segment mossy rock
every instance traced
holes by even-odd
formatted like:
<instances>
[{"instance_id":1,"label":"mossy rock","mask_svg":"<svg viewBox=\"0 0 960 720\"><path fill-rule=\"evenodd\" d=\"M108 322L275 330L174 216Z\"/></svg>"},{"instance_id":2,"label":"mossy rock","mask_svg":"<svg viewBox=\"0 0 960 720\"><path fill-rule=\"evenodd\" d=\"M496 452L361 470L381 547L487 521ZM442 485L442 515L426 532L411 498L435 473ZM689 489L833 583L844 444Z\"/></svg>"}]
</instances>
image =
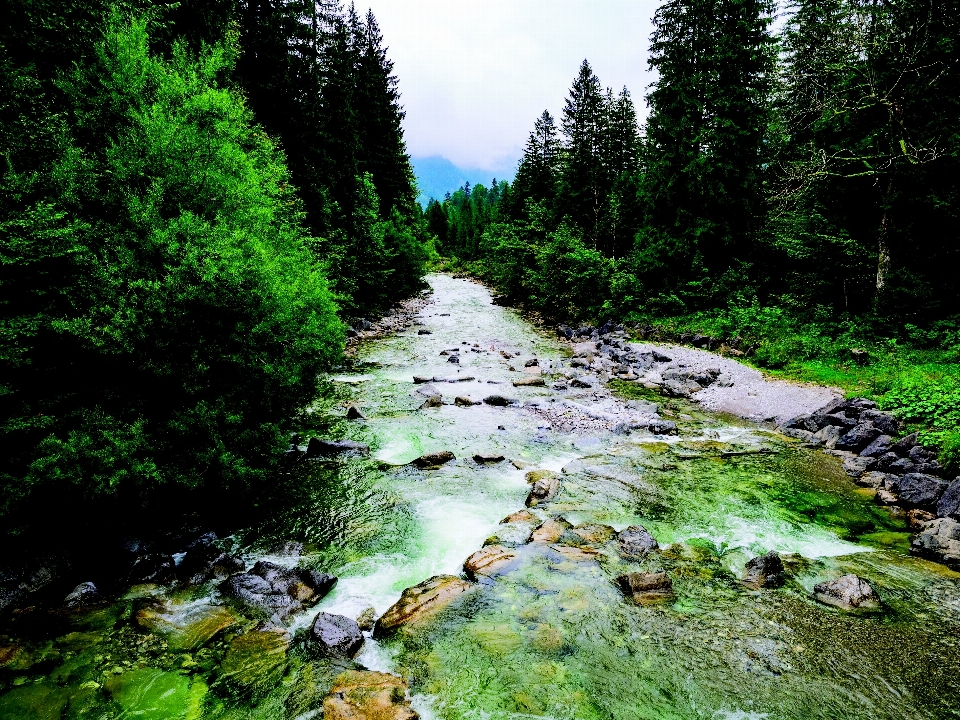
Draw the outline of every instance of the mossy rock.
<instances>
[{"instance_id":1,"label":"mossy rock","mask_svg":"<svg viewBox=\"0 0 960 720\"><path fill-rule=\"evenodd\" d=\"M145 629L162 635L167 641L170 649L180 651L191 651L203 646L226 629L236 626L240 621L237 615L229 608L198 603L151 603L141 608L137 613L136 619L139 626Z\"/></svg>"},{"instance_id":2,"label":"mossy rock","mask_svg":"<svg viewBox=\"0 0 960 720\"><path fill-rule=\"evenodd\" d=\"M228 649L220 668L220 680L242 693L258 696L265 694L274 688L283 676L287 666L287 659L286 655L291 643L290 635L285 629L276 627L267 627L248 632L233 639Z\"/></svg>"},{"instance_id":3,"label":"mossy rock","mask_svg":"<svg viewBox=\"0 0 960 720\"><path fill-rule=\"evenodd\" d=\"M109 679L104 685L104 689L108 694L122 709L122 717L134 717L140 720L192 720L199 717L200 708L207 691L206 684L199 680L192 684L189 678L177 673L163 671L148 667L130 671Z\"/></svg>"},{"instance_id":4,"label":"mossy rock","mask_svg":"<svg viewBox=\"0 0 960 720\"><path fill-rule=\"evenodd\" d=\"M33 720L60 720L69 700L68 692L64 689L42 683L17 687L0 696L0 720L25 720L29 718Z\"/></svg>"}]
</instances>

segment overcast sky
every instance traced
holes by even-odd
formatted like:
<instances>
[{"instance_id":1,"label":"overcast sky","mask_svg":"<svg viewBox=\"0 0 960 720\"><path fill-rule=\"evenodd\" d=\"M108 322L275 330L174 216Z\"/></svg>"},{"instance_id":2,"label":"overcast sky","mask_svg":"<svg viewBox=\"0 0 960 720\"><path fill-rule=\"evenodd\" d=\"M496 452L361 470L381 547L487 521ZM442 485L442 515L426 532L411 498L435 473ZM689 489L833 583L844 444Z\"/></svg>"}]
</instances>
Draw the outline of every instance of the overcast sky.
<instances>
[{"instance_id":1,"label":"overcast sky","mask_svg":"<svg viewBox=\"0 0 960 720\"><path fill-rule=\"evenodd\" d=\"M415 156L443 155L456 164L494 170L515 165L534 121L545 108L557 115L583 59L587 58L604 86L629 87L641 116L646 84L650 83L647 67L650 20L659 3L655 0L390 0L368 0L380 24L398 75L406 117L404 128L409 152ZM358 11L367 3L357 0Z\"/></svg>"}]
</instances>

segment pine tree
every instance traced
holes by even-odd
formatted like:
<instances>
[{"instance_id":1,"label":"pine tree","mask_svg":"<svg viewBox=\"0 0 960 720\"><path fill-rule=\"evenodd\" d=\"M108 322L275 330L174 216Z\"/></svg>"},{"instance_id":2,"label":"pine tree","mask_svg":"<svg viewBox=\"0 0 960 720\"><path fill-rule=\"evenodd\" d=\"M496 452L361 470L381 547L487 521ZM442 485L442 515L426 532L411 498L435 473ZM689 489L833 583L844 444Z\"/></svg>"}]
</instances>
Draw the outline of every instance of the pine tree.
<instances>
[{"instance_id":1,"label":"pine tree","mask_svg":"<svg viewBox=\"0 0 960 720\"><path fill-rule=\"evenodd\" d=\"M511 214L518 219L523 216L527 201L553 203L556 193L559 165L560 147L554 117L546 109L535 122L534 129L529 135L513 186L513 193Z\"/></svg>"}]
</instances>

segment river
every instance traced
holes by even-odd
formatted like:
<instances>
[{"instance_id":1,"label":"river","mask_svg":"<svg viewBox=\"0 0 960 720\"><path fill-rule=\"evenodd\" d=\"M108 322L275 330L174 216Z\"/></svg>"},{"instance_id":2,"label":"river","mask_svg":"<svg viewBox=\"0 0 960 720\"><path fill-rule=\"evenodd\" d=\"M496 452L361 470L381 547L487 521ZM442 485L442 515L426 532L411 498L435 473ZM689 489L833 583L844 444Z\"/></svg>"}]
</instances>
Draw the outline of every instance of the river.
<instances>
[{"instance_id":1,"label":"river","mask_svg":"<svg viewBox=\"0 0 960 720\"><path fill-rule=\"evenodd\" d=\"M678 423L678 435L614 432L576 408L611 414L628 401L601 387L556 391L546 387L513 387L510 381L530 376L527 360L549 374L563 371L570 351L508 309L492 305L488 290L467 280L432 274L430 299L411 330L362 344L350 370L330 376L330 387L301 430L368 443L371 456L298 465L295 488L280 506L272 504L260 524L232 538L247 558L313 566L339 576L338 586L315 607L289 619L290 637L304 634L318 610L355 618L370 606L380 615L409 587L437 574L459 574L465 560L495 534L507 546L526 535L500 520L524 507L529 469L556 471L563 485L555 500L532 509L541 520L560 515L575 526L646 527L662 550L639 560L623 559L605 537L580 544L525 543L512 548L515 561L419 629L380 643L368 637L355 663L407 678L416 709L423 718L687 719L700 718L960 718L960 575L909 555L906 528L845 477L836 460L745 421L704 412L688 401L669 400L621 386L618 392ZM213 587L184 590L141 586L108 608L72 618L26 641L0 637L0 717L170 718L312 718L337 668L290 648L265 688L242 693L223 680L224 652L239 631L235 628L183 653L149 645L137 612L152 595L186 612L222 603ZM820 605L811 596L814 584L848 573L866 577L884 601L880 613L852 613ZM629 571L667 572L675 594L666 601L641 606L625 599L613 579ZM750 590L739 582L748 559L773 549L783 556L789 576L781 589ZM485 397L493 393L519 400L510 407L453 405L454 396ZM458 460L425 471L406 464L420 455L451 450ZM456 380L430 383L445 399L441 407L419 409L430 390L411 382L414 375ZM266 550L287 539L305 543L302 558L281 557ZM345 420L346 402L360 406L367 420ZM477 453L505 457L504 462L474 463Z\"/></svg>"}]
</instances>

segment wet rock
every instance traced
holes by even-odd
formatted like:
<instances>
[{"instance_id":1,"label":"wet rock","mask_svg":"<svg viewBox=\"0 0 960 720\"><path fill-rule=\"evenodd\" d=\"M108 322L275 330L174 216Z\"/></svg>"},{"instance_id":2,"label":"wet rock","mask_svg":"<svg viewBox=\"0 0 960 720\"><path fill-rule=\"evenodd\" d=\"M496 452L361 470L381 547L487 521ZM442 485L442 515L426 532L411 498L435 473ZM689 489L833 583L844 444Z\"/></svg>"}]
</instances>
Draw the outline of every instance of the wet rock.
<instances>
[{"instance_id":1,"label":"wet rock","mask_svg":"<svg viewBox=\"0 0 960 720\"><path fill-rule=\"evenodd\" d=\"M780 427L780 431L789 430L802 430L814 433L820 429L817 423L810 414L802 414L784 422Z\"/></svg>"},{"instance_id":2,"label":"wet rock","mask_svg":"<svg viewBox=\"0 0 960 720\"><path fill-rule=\"evenodd\" d=\"M455 405L461 407L469 407L482 404L480 400L476 400L469 396L456 396L454 403Z\"/></svg>"},{"instance_id":3,"label":"wet rock","mask_svg":"<svg viewBox=\"0 0 960 720\"><path fill-rule=\"evenodd\" d=\"M527 510L522 510L509 515L502 520L501 519L500 524L517 523L521 522L532 523L539 523L539 519L537 517Z\"/></svg>"},{"instance_id":4,"label":"wet rock","mask_svg":"<svg viewBox=\"0 0 960 720\"><path fill-rule=\"evenodd\" d=\"M145 630L161 635L165 638L170 649L176 651L193 651L205 645L211 640L226 630L239 624L239 617L228 608L195 602L147 601L136 612L136 624Z\"/></svg>"},{"instance_id":5,"label":"wet rock","mask_svg":"<svg viewBox=\"0 0 960 720\"><path fill-rule=\"evenodd\" d=\"M665 394L670 397L683 398L688 398L694 393L702 389L699 384L690 380L667 380L662 384L662 389Z\"/></svg>"},{"instance_id":6,"label":"wet rock","mask_svg":"<svg viewBox=\"0 0 960 720\"><path fill-rule=\"evenodd\" d=\"M530 543L553 543L558 541L564 532L572 528L573 525L560 516L555 517L547 520L536 530L531 534Z\"/></svg>"},{"instance_id":7,"label":"wet rock","mask_svg":"<svg viewBox=\"0 0 960 720\"><path fill-rule=\"evenodd\" d=\"M425 454L409 463L421 469L434 469L443 465L456 459L454 454L449 451L440 451L426 454Z\"/></svg>"},{"instance_id":8,"label":"wet rock","mask_svg":"<svg viewBox=\"0 0 960 720\"><path fill-rule=\"evenodd\" d=\"M413 380L414 384L424 384L428 383L433 382L433 377L428 377L424 376L414 375Z\"/></svg>"},{"instance_id":9,"label":"wet rock","mask_svg":"<svg viewBox=\"0 0 960 720\"><path fill-rule=\"evenodd\" d=\"M376 618L376 613L375 608L369 607L365 610L364 610L356 620L358 626L360 630L366 632L372 630L375 624Z\"/></svg>"},{"instance_id":10,"label":"wet rock","mask_svg":"<svg viewBox=\"0 0 960 720\"><path fill-rule=\"evenodd\" d=\"M285 629L272 625L264 625L233 639L220 666L220 679L244 692L257 696L263 695L276 688L282 678L287 665L286 654L291 644L291 637Z\"/></svg>"},{"instance_id":11,"label":"wet rock","mask_svg":"<svg viewBox=\"0 0 960 720\"><path fill-rule=\"evenodd\" d=\"M542 377L528 377L513 381L512 384L515 387L541 387L545 386L545 382Z\"/></svg>"},{"instance_id":12,"label":"wet rock","mask_svg":"<svg viewBox=\"0 0 960 720\"><path fill-rule=\"evenodd\" d=\"M437 408L442 407L442 396L438 394L435 394L430 396L423 402L419 408L421 410L429 408Z\"/></svg>"},{"instance_id":13,"label":"wet rock","mask_svg":"<svg viewBox=\"0 0 960 720\"><path fill-rule=\"evenodd\" d=\"M861 486L873 489L879 489L885 486L886 483L891 480L894 476L890 474L876 471L872 471L864 474L856 479L856 483Z\"/></svg>"},{"instance_id":14,"label":"wet rock","mask_svg":"<svg viewBox=\"0 0 960 720\"><path fill-rule=\"evenodd\" d=\"M787 428L782 430L783 434L789 437L800 440L806 443L819 445L821 443L814 433L807 430L792 428Z\"/></svg>"},{"instance_id":15,"label":"wet rock","mask_svg":"<svg viewBox=\"0 0 960 720\"><path fill-rule=\"evenodd\" d=\"M865 448L881 434L879 429L869 422L865 422L857 425L837 440L836 449L843 450L854 452L859 452Z\"/></svg>"},{"instance_id":16,"label":"wet rock","mask_svg":"<svg viewBox=\"0 0 960 720\"><path fill-rule=\"evenodd\" d=\"M283 619L303 609L305 605L314 604L328 594L338 581L335 576L308 569L289 569L264 561L259 561L250 572L231 576L218 587L225 597L235 600L256 614Z\"/></svg>"},{"instance_id":17,"label":"wet rock","mask_svg":"<svg viewBox=\"0 0 960 720\"><path fill-rule=\"evenodd\" d=\"M956 520L960 520L960 477L956 477L949 485L944 492L937 504L936 511L937 516L944 517L950 517Z\"/></svg>"},{"instance_id":18,"label":"wet rock","mask_svg":"<svg viewBox=\"0 0 960 720\"><path fill-rule=\"evenodd\" d=\"M835 580L817 584L814 588L814 598L821 603L844 609L874 610L880 608L880 598L867 581L853 574L848 574Z\"/></svg>"},{"instance_id":19,"label":"wet rock","mask_svg":"<svg viewBox=\"0 0 960 720\"><path fill-rule=\"evenodd\" d=\"M424 328L420 328L422 329L419 329L417 334L421 336L425 335L429 335L434 334L429 330Z\"/></svg>"},{"instance_id":20,"label":"wet rock","mask_svg":"<svg viewBox=\"0 0 960 720\"><path fill-rule=\"evenodd\" d=\"M934 520L925 525L922 531L913 539L911 547L911 554L937 561L955 568L960 568L960 523L952 518L942 517Z\"/></svg>"},{"instance_id":21,"label":"wet rock","mask_svg":"<svg viewBox=\"0 0 960 720\"><path fill-rule=\"evenodd\" d=\"M901 503L907 506L924 507L932 507L936 505L948 486L947 482L934 476L917 473L909 473L890 482L887 488L899 496Z\"/></svg>"},{"instance_id":22,"label":"wet rock","mask_svg":"<svg viewBox=\"0 0 960 720\"><path fill-rule=\"evenodd\" d=\"M678 435L678 429L676 423L668 420L657 419L646 422L646 428L652 433L656 435Z\"/></svg>"},{"instance_id":23,"label":"wet rock","mask_svg":"<svg viewBox=\"0 0 960 720\"><path fill-rule=\"evenodd\" d=\"M672 582L669 576L665 573L632 572L617 576L616 582L624 594L638 604L644 605L669 599L673 596Z\"/></svg>"},{"instance_id":24,"label":"wet rock","mask_svg":"<svg viewBox=\"0 0 960 720\"><path fill-rule=\"evenodd\" d=\"M475 581L482 576L489 577L496 574L512 562L516 557L516 553L501 545L489 545L474 553L464 562L463 570L468 578Z\"/></svg>"},{"instance_id":25,"label":"wet rock","mask_svg":"<svg viewBox=\"0 0 960 720\"><path fill-rule=\"evenodd\" d=\"M218 587L224 596L238 602L248 610L259 616L271 617L275 615L280 620L301 609L302 605L299 601L287 594L274 591L270 583L258 576L245 573L231 576Z\"/></svg>"},{"instance_id":26,"label":"wet rock","mask_svg":"<svg viewBox=\"0 0 960 720\"><path fill-rule=\"evenodd\" d=\"M505 461L505 456L494 454L476 454L472 457L474 461L479 464L495 464Z\"/></svg>"},{"instance_id":27,"label":"wet rock","mask_svg":"<svg viewBox=\"0 0 960 720\"><path fill-rule=\"evenodd\" d=\"M516 404L517 400L498 395L491 395L484 398L483 403L493 406L504 407L508 406L512 404Z\"/></svg>"},{"instance_id":28,"label":"wet rock","mask_svg":"<svg viewBox=\"0 0 960 720\"><path fill-rule=\"evenodd\" d=\"M560 488L560 479L554 474L550 476L541 477L533 483L525 503L527 507L531 507L551 501L556 495Z\"/></svg>"},{"instance_id":29,"label":"wet rock","mask_svg":"<svg viewBox=\"0 0 960 720\"><path fill-rule=\"evenodd\" d=\"M753 558L745 565L746 573L741 582L752 589L769 588L774 588L782 586L785 580L785 569L779 554L770 550L767 554Z\"/></svg>"},{"instance_id":30,"label":"wet rock","mask_svg":"<svg viewBox=\"0 0 960 720\"><path fill-rule=\"evenodd\" d=\"M149 583L161 585L171 583L176 579L176 567L172 555L165 553L147 553L136 557L128 577L129 584L142 584Z\"/></svg>"},{"instance_id":31,"label":"wet rock","mask_svg":"<svg viewBox=\"0 0 960 720\"><path fill-rule=\"evenodd\" d=\"M407 684L403 679L393 675L369 671L357 671L351 670L337 677L329 694L323 701L323 720L419 720L419 716L411 707L407 695Z\"/></svg>"},{"instance_id":32,"label":"wet rock","mask_svg":"<svg viewBox=\"0 0 960 720\"><path fill-rule=\"evenodd\" d=\"M269 553L272 555L283 557L298 557L302 555L303 549L303 543L295 541L285 541L271 547Z\"/></svg>"},{"instance_id":33,"label":"wet rock","mask_svg":"<svg viewBox=\"0 0 960 720\"><path fill-rule=\"evenodd\" d=\"M858 478L864 473L870 471L877 463L877 459L870 457L857 457L845 459L842 464L844 470L850 477Z\"/></svg>"},{"instance_id":34,"label":"wet rock","mask_svg":"<svg viewBox=\"0 0 960 720\"><path fill-rule=\"evenodd\" d=\"M367 418L357 406L353 404L348 406L346 414L347 419L352 420L366 420Z\"/></svg>"},{"instance_id":35,"label":"wet rock","mask_svg":"<svg viewBox=\"0 0 960 720\"><path fill-rule=\"evenodd\" d=\"M636 560L642 559L651 553L659 550L659 546L655 538L642 526L634 525L626 528L617 534L618 548L620 553L625 559Z\"/></svg>"},{"instance_id":36,"label":"wet rock","mask_svg":"<svg viewBox=\"0 0 960 720\"><path fill-rule=\"evenodd\" d=\"M447 362L449 363L458 364L460 363L460 359L459 355L450 355L448 358Z\"/></svg>"},{"instance_id":37,"label":"wet rock","mask_svg":"<svg viewBox=\"0 0 960 720\"><path fill-rule=\"evenodd\" d=\"M603 545L612 539L616 534L615 529L610 526L601 524L584 523L576 526L567 531L561 539L562 542L567 537L571 537L575 540L569 544L577 546L599 546Z\"/></svg>"},{"instance_id":38,"label":"wet rock","mask_svg":"<svg viewBox=\"0 0 960 720\"><path fill-rule=\"evenodd\" d=\"M906 518L909 529L915 532L921 531L926 523L936 519L935 514L919 509L915 508L907 511Z\"/></svg>"},{"instance_id":39,"label":"wet rock","mask_svg":"<svg viewBox=\"0 0 960 720\"><path fill-rule=\"evenodd\" d=\"M400 599L377 620L373 633L374 638L381 639L392 635L403 627L410 627L430 618L464 594L478 586L451 575L438 575L403 591Z\"/></svg>"},{"instance_id":40,"label":"wet rock","mask_svg":"<svg viewBox=\"0 0 960 720\"><path fill-rule=\"evenodd\" d=\"M213 579L221 580L243 570L245 565L242 559L238 556L227 553L216 545L211 544L199 544L187 551L176 569L177 577L184 583L190 585L198 585Z\"/></svg>"},{"instance_id":41,"label":"wet rock","mask_svg":"<svg viewBox=\"0 0 960 720\"><path fill-rule=\"evenodd\" d=\"M78 609L96 604L102 600L99 592L94 583L90 582L85 582L78 585L65 597L63 602L65 608L72 610Z\"/></svg>"},{"instance_id":42,"label":"wet rock","mask_svg":"<svg viewBox=\"0 0 960 720\"><path fill-rule=\"evenodd\" d=\"M310 630L308 645L313 653L325 657L344 659L354 658L365 642L359 626L355 620L341 615L320 612L315 618Z\"/></svg>"},{"instance_id":43,"label":"wet rock","mask_svg":"<svg viewBox=\"0 0 960 720\"><path fill-rule=\"evenodd\" d=\"M343 454L364 454L369 452L369 447L363 443L347 440L332 441L315 438L311 438L307 447L307 458L313 458L328 457Z\"/></svg>"}]
</instances>

